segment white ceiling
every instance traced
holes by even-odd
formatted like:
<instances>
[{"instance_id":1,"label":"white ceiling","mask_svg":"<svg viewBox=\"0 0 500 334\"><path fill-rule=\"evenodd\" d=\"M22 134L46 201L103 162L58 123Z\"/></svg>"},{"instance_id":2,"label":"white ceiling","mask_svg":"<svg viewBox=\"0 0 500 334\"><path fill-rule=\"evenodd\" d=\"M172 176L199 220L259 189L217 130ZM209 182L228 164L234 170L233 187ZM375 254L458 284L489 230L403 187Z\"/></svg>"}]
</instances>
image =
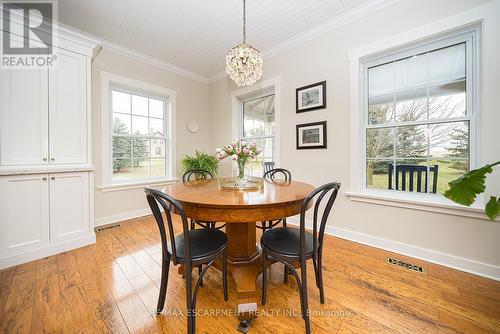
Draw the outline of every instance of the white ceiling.
<instances>
[{"instance_id":1,"label":"white ceiling","mask_svg":"<svg viewBox=\"0 0 500 334\"><path fill-rule=\"evenodd\" d=\"M91 35L196 74L208 79L224 71L225 54L229 48L241 42L242 36L242 0L237 0L59 0L59 20L64 24ZM345 21L354 16L359 17L365 11L395 2L390 0L247 0L247 42L262 51L265 57L275 52L277 47L288 44L332 23Z\"/></svg>"}]
</instances>

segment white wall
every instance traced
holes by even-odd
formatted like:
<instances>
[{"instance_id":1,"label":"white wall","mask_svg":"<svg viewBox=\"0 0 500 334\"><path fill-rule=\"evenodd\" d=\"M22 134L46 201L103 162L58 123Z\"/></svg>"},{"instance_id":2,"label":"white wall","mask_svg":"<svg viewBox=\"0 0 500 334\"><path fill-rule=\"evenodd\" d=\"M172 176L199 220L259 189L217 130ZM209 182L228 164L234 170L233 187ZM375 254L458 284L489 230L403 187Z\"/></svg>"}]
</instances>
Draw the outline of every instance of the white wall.
<instances>
[{"instance_id":1,"label":"white wall","mask_svg":"<svg viewBox=\"0 0 500 334\"><path fill-rule=\"evenodd\" d=\"M474 272L475 261L490 265L482 266L476 271L491 270L488 275L500 277L500 224L478 219L351 201L344 193L350 189L351 166L350 159L350 73L349 52L374 42L484 4L485 15L483 38L483 103L481 145L481 163L500 160L500 93L500 35L500 1L460 0L403 0L388 8L328 33L279 55L264 60L264 80L280 76L282 82L280 145L281 166L290 169L295 180L299 180L318 185L334 180L342 181L342 191L329 222L330 226L352 232L365 234L371 237L387 239L392 246L397 244L390 241L409 245L413 253L418 253L418 247L433 251L434 257L420 254L421 257L439 262L437 252L444 253L448 262L455 257L465 258L464 268ZM210 84L211 136L211 148L217 147L231 140L231 92L238 89L226 78ZM328 149L296 151L295 146L295 124L328 120ZM327 79L327 109L299 114L295 114L295 89L302 86ZM500 169L496 168L496 175L491 176L488 186L489 191L500 196Z\"/></svg>"},{"instance_id":2,"label":"white wall","mask_svg":"<svg viewBox=\"0 0 500 334\"><path fill-rule=\"evenodd\" d=\"M196 149L208 152L213 150L209 144L209 89L208 85L193 80L158 68L153 66L103 49L92 62L92 149L93 163L96 168L95 179L95 224L109 223L112 219L126 219L130 215L139 214L148 208L143 190L139 189L104 192L98 189L101 183L101 146L108 144L101 141L101 83L100 72L104 71L177 91L176 104L176 151L177 165L183 155L193 153ZM200 125L200 131L194 134L187 131L186 124L187 120L196 120Z\"/></svg>"}]
</instances>

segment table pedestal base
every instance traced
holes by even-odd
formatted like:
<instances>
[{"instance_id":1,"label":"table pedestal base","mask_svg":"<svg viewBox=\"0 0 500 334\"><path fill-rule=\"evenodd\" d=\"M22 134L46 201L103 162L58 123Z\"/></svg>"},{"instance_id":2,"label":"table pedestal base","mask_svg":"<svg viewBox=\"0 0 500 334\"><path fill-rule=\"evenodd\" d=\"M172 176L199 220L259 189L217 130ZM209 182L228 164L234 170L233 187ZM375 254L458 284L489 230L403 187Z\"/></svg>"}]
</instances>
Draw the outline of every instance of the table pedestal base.
<instances>
[{"instance_id":1,"label":"table pedestal base","mask_svg":"<svg viewBox=\"0 0 500 334\"><path fill-rule=\"evenodd\" d=\"M256 279L261 272L261 259L260 252L256 244L256 222L249 223L226 223L226 232L229 241L228 248L227 265L228 273L234 280L236 287L238 303L238 317L241 321L255 318L257 309L257 296Z\"/></svg>"}]
</instances>

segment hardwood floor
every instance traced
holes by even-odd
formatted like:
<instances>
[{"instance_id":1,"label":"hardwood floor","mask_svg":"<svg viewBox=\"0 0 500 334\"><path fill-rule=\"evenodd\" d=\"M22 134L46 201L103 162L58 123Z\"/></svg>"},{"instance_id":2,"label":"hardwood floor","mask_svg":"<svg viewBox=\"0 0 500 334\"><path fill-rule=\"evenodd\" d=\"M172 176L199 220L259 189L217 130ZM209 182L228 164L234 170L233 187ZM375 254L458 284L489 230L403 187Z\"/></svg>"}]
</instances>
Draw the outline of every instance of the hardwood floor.
<instances>
[{"instance_id":1,"label":"hardwood floor","mask_svg":"<svg viewBox=\"0 0 500 334\"><path fill-rule=\"evenodd\" d=\"M184 283L176 269L171 269L165 309L171 312L157 317L150 312L155 308L159 289L161 253L157 228L151 216L120 223L121 227L97 232L97 244L0 271L0 333L32 333L53 332L76 333L184 333L186 317L183 313L185 306ZM324 279L326 304L320 305L318 291L314 285L313 268L308 266L308 290L312 333L500 333L500 283L436 265L333 237L327 235L324 248ZM274 264L269 272L268 303L263 309L259 303L260 317L251 324L250 333L304 333L295 281L291 276L288 286L282 283L282 265ZM210 269L199 292L197 306L197 333L235 333L238 322L234 313L236 302L233 282L229 281L229 301L225 304L222 294L221 274L216 270ZM391 255L426 267L427 275L411 272L384 264L384 258Z\"/></svg>"}]
</instances>

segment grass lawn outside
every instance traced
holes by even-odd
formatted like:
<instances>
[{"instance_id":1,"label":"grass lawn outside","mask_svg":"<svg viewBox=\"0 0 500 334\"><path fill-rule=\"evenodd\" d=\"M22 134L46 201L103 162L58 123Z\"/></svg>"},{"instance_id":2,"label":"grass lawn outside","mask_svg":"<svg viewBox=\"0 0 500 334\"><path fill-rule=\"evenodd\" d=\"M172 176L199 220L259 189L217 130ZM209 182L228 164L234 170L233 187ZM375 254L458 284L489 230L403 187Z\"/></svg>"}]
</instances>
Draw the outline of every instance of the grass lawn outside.
<instances>
[{"instance_id":1,"label":"grass lawn outside","mask_svg":"<svg viewBox=\"0 0 500 334\"><path fill-rule=\"evenodd\" d=\"M113 170L113 178L120 179L141 178L145 178L151 176L165 176L164 159L152 159L140 162L138 166L130 167L124 167L119 170ZM150 172L150 160L151 162L151 175Z\"/></svg>"}]
</instances>

